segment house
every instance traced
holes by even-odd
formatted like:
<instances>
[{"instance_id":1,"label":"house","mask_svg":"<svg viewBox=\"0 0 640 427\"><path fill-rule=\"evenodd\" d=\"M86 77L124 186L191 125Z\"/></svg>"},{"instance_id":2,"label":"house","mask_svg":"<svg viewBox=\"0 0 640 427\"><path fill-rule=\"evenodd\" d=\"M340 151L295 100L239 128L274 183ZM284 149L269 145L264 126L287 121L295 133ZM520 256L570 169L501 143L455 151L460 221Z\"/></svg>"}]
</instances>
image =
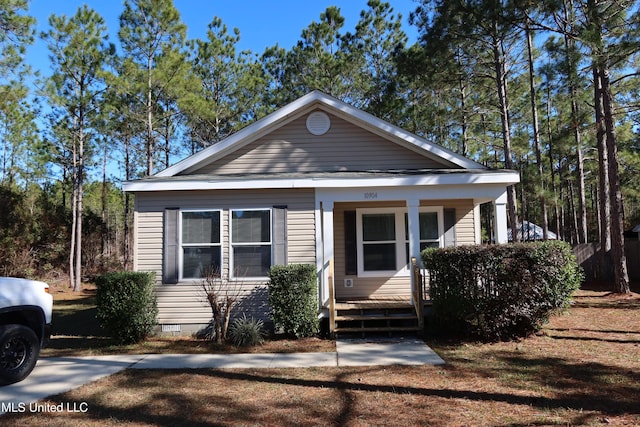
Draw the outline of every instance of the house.
<instances>
[{"instance_id":1,"label":"house","mask_svg":"<svg viewBox=\"0 0 640 427\"><path fill-rule=\"evenodd\" d=\"M270 265L306 262L317 266L320 316L334 315L334 301L356 300L409 299L412 294L412 277L409 259L426 247L481 243L479 205L491 202L494 206L495 242L507 242L506 187L519 181L518 172L490 169L316 90L287 105L216 144L148 178L124 183L124 190L135 194L134 233L134 270L156 272L159 311L158 322L164 331L193 331L210 321L210 309L204 304L199 280L206 266L218 267L234 286L240 286L243 298L235 313L268 317L266 282Z\"/></svg>"},{"instance_id":2,"label":"house","mask_svg":"<svg viewBox=\"0 0 640 427\"><path fill-rule=\"evenodd\" d=\"M543 228L538 225L528 221L523 221L517 225L517 230L516 234L518 241L523 242L545 240L544 236L544 232ZM548 230L546 240L558 240L558 237L556 233L549 231ZM513 241L512 233L513 234L511 227L510 229L509 227L507 233L509 241Z\"/></svg>"}]
</instances>

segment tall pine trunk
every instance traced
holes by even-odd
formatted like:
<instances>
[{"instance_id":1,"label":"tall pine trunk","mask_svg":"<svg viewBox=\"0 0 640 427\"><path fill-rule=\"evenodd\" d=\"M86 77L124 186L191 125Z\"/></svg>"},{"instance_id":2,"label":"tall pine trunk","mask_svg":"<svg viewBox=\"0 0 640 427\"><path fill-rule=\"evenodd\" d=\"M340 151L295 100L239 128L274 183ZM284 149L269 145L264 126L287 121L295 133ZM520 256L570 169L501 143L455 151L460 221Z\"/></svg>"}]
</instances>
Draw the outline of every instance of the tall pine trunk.
<instances>
[{"instance_id":1,"label":"tall pine trunk","mask_svg":"<svg viewBox=\"0 0 640 427\"><path fill-rule=\"evenodd\" d=\"M102 169L102 175L101 198L101 217L102 223L106 225L107 223L106 205L107 203L107 174L108 152L108 146L105 141L104 145ZM102 233L101 240L101 254L103 257L106 256L109 251L108 246L108 233Z\"/></svg>"},{"instance_id":2,"label":"tall pine trunk","mask_svg":"<svg viewBox=\"0 0 640 427\"><path fill-rule=\"evenodd\" d=\"M155 145L153 130L153 117L152 80L152 58L149 56L147 67L147 77L146 100L146 127L147 125L146 133L146 149L147 151L146 156L147 176L151 176L153 174L153 170Z\"/></svg>"},{"instance_id":3,"label":"tall pine trunk","mask_svg":"<svg viewBox=\"0 0 640 427\"><path fill-rule=\"evenodd\" d=\"M464 74L460 72L459 78L459 82L460 100L462 116L461 119L461 128L462 138L460 150L460 154L463 156L468 156L468 129L469 125L468 121L467 102L467 90L464 78ZM456 56L456 60L459 66L463 65L462 64L460 53L459 49Z\"/></svg>"},{"instance_id":4,"label":"tall pine trunk","mask_svg":"<svg viewBox=\"0 0 640 427\"><path fill-rule=\"evenodd\" d=\"M546 121L547 125L546 127L547 139L549 146L548 152L551 183L551 189L553 196L553 210L556 233L559 239L562 239L562 235L560 225L560 216L558 204L558 193L556 183L556 174L553 156L553 147L552 143L553 139L553 133L551 123L551 112L552 108L551 101L551 91L549 86L547 89L546 116Z\"/></svg>"},{"instance_id":5,"label":"tall pine trunk","mask_svg":"<svg viewBox=\"0 0 640 427\"><path fill-rule=\"evenodd\" d=\"M630 293L630 289L626 261L624 246L624 214L617 154L617 145L614 114L613 99L610 83L609 71L605 66L599 69L602 96L602 100L608 159L608 167L610 183L611 217L611 234L612 256L614 275L614 290L619 293Z\"/></svg>"},{"instance_id":6,"label":"tall pine trunk","mask_svg":"<svg viewBox=\"0 0 640 427\"><path fill-rule=\"evenodd\" d=\"M513 169L513 162L512 158L508 96L507 87L507 79L505 65L504 49L502 45L502 41L498 36L494 36L492 45L494 57L495 79L497 87L503 138L505 169ZM512 236L514 243L519 240L516 231L518 227L516 190L514 185L509 185L507 189L508 219L509 225L512 231ZM496 34L498 33L497 22L495 25Z\"/></svg>"},{"instance_id":7,"label":"tall pine trunk","mask_svg":"<svg viewBox=\"0 0 640 427\"><path fill-rule=\"evenodd\" d=\"M131 246L130 210L131 212L130 200L131 196L129 192L125 192L124 222L124 264L125 270L129 270L131 267L131 262L132 256ZM130 170L131 170L130 149L131 142L130 141L130 137L128 134L124 136L125 162L125 178L127 181L131 179L131 175Z\"/></svg>"},{"instance_id":8,"label":"tall pine trunk","mask_svg":"<svg viewBox=\"0 0 640 427\"><path fill-rule=\"evenodd\" d=\"M527 41L527 47L529 71L529 82L531 103L533 135L532 136L536 159L537 168L539 176L539 199L541 210L543 226L543 239L547 241L549 232L548 215L546 201L544 175L540 140L539 121L538 117L537 98L535 82L535 74L533 58L533 51L532 34L527 20L525 28L525 32Z\"/></svg>"},{"instance_id":9,"label":"tall pine trunk","mask_svg":"<svg viewBox=\"0 0 640 427\"><path fill-rule=\"evenodd\" d=\"M606 49L603 36L605 26L598 2L594 0L588 0L587 5L587 11L592 38L592 56L594 71L594 84L596 96L595 105L597 115L601 106L601 120L597 117L598 125L604 127L598 129L599 135L603 128L606 151L608 164L607 166L609 185L610 217L603 216L602 221L610 221L611 243L611 263L613 267L614 275L613 291L620 293L630 293L629 282L624 245L624 214L618 162L616 129L615 128L615 115L613 97L609 73L609 53Z\"/></svg>"},{"instance_id":10,"label":"tall pine trunk","mask_svg":"<svg viewBox=\"0 0 640 427\"><path fill-rule=\"evenodd\" d=\"M608 260L611 249L611 208L608 153L605 132L601 77L598 69L595 64L592 66L594 86L594 97L595 125L597 144L599 172L598 189L598 194L600 255L600 270L603 274L608 270L609 264Z\"/></svg>"},{"instance_id":11,"label":"tall pine trunk","mask_svg":"<svg viewBox=\"0 0 640 427\"><path fill-rule=\"evenodd\" d=\"M578 203L578 215L577 220L578 226L576 243L588 243L588 231L586 201L584 158L581 129L580 128L580 110L578 102L578 93L577 82L578 78L577 65L573 55L576 50L574 39L565 33L564 36L564 41L566 57L568 86L571 108L572 129L576 153L576 176ZM567 23L571 23L575 22L575 14L573 0L564 1L564 18Z\"/></svg>"},{"instance_id":12,"label":"tall pine trunk","mask_svg":"<svg viewBox=\"0 0 640 427\"><path fill-rule=\"evenodd\" d=\"M77 184L78 180L78 164L77 143L76 139L77 135L75 131L77 127L77 118L73 118L74 125L72 135L72 160L71 179L72 185L71 206L72 220L70 232L69 270L69 287L75 290L76 282L76 270L75 266L76 262L76 249L77 239L76 239L78 215L77 214L77 208L78 188Z\"/></svg>"},{"instance_id":13,"label":"tall pine trunk","mask_svg":"<svg viewBox=\"0 0 640 427\"><path fill-rule=\"evenodd\" d=\"M73 290L78 293L81 289L82 267L82 240L83 206L83 192L84 170L84 142L85 134L84 130L85 122L85 115L84 106L80 105L78 110L78 156L77 179L77 194L76 201L77 205L76 212L76 227L75 264L75 280ZM84 95L84 87L80 85L80 94L81 100Z\"/></svg>"},{"instance_id":14,"label":"tall pine trunk","mask_svg":"<svg viewBox=\"0 0 640 427\"><path fill-rule=\"evenodd\" d=\"M77 229L76 225L77 221L77 194L76 175L77 173L75 165L75 148L74 150L74 164L72 172L72 184L71 205L72 221L70 231L70 240L69 263L69 287L73 289L75 288L75 257L76 235Z\"/></svg>"}]
</instances>

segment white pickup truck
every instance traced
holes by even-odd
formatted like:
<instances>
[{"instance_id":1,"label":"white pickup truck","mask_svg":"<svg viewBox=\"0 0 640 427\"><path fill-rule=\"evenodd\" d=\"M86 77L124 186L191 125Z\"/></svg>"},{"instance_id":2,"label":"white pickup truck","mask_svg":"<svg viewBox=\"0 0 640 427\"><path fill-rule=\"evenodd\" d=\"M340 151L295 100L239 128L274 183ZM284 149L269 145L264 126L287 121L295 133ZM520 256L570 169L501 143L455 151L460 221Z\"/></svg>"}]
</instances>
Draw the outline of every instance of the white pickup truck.
<instances>
[{"instance_id":1,"label":"white pickup truck","mask_svg":"<svg viewBox=\"0 0 640 427\"><path fill-rule=\"evenodd\" d=\"M51 326L53 299L49 292L49 287L46 283L27 279L0 277L0 385L12 384L21 381L31 373L37 361L40 351L49 341L51 334Z\"/></svg>"}]
</instances>

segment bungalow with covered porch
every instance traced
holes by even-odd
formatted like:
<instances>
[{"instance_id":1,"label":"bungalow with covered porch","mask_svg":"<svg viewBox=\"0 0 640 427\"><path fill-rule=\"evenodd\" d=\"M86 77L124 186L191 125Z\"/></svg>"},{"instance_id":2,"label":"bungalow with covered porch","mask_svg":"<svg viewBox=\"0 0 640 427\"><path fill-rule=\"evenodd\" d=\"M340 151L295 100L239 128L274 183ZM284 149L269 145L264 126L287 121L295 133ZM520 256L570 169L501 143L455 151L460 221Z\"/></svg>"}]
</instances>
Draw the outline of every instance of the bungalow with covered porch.
<instances>
[{"instance_id":1,"label":"bungalow with covered porch","mask_svg":"<svg viewBox=\"0 0 640 427\"><path fill-rule=\"evenodd\" d=\"M417 282L411 262L424 248L481 243L480 204L493 203L495 242L507 242L506 187L519 181L518 172L491 169L430 142L323 93L315 90L212 146L148 178L124 183L124 190L135 194L134 231L134 270L156 272L159 313L158 322L163 331L193 332L207 324L212 314L203 299L200 283L207 268L214 268L239 289L241 300L235 313L268 318L267 282L269 268L277 264L304 263L318 266L319 315L329 319L331 332L363 327L381 330L421 327Z\"/></svg>"}]
</instances>

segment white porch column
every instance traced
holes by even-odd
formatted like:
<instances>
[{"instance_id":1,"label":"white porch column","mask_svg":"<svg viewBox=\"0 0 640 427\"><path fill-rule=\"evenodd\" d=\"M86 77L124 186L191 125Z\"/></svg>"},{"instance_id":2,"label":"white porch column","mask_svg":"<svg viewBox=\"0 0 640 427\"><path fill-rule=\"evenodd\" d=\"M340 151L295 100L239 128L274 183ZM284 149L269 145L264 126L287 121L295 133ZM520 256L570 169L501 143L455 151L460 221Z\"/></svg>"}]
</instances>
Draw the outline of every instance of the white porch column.
<instances>
[{"instance_id":1,"label":"white porch column","mask_svg":"<svg viewBox=\"0 0 640 427\"><path fill-rule=\"evenodd\" d=\"M482 243L481 217L481 213L480 204L474 201L474 211L473 209L474 217L474 223L475 243L479 245Z\"/></svg>"},{"instance_id":2,"label":"white porch column","mask_svg":"<svg viewBox=\"0 0 640 427\"><path fill-rule=\"evenodd\" d=\"M506 204L507 206L506 197L506 192L499 197L495 200L494 205L494 239L497 244L508 243L508 236L507 213Z\"/></svg>"},{"instance_id":3,"label":"white porch column","mask_svg":"<svg viewBox=\"0 0 640 427\"><path fill-rule=\"evenodd\" d=\"M420 204L419 199L415 199L407 199L408 217L409 245L409 251L410 257L416 257L416 258L420 264L420 237L419 214L419 206Z\"/></svg>"},{"instance_id":4,"label":"white porch column","mask_svg":"<svg viewBox=\"0 0 640 427\"><path fill-rule=\"evenodd\" d=\"M321 201L322 223L322 282L320 299L323 307L327 307L329 304L329 262L334 256L334 219L333 217L334 201Z\"/></svg>"}]
</instances>

